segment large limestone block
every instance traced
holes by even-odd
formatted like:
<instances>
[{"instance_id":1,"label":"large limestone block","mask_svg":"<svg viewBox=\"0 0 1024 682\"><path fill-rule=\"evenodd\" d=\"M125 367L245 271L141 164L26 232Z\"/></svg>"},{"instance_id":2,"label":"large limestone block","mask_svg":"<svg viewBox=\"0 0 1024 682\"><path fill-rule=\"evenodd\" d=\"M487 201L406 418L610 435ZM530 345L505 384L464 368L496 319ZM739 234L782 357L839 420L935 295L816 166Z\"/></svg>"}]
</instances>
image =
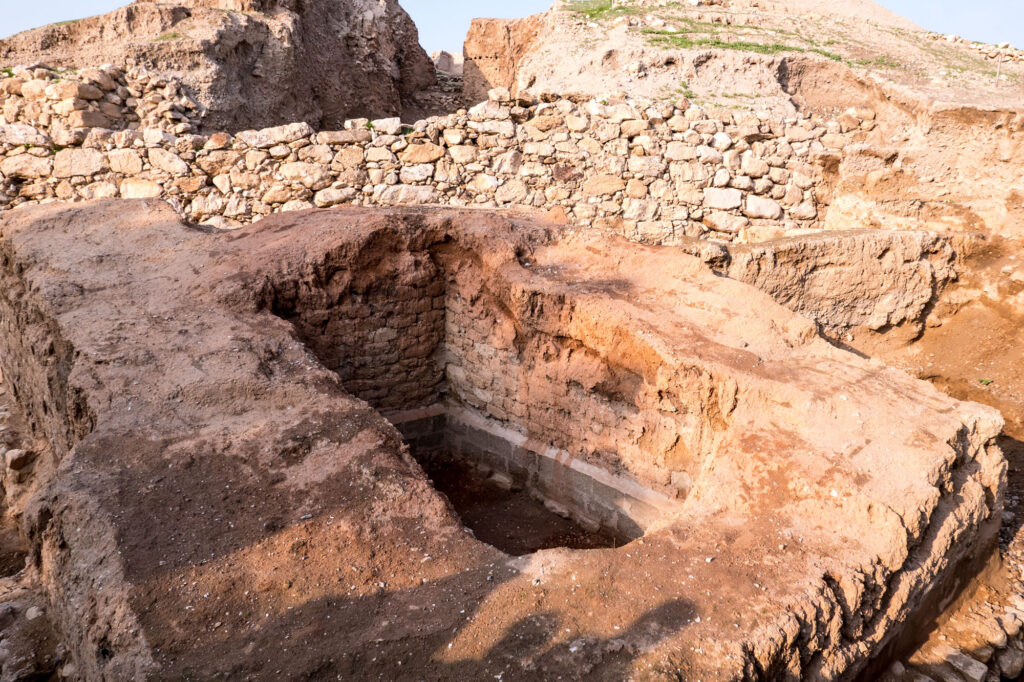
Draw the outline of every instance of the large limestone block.
<instances>
[{"instance_id":1,"label":"large limestone block","mask_svg":"<svg viewBox=\"0 0 1024 682\"><path fill-rule=\"evenodd\" d=\"M109 167L106 156L100 150L88 148L79 148L75 149L66 149L58 152L54 158L53 176L63 178L77 176L91 176L106 171Z\"/></svg>"}]
</instances>

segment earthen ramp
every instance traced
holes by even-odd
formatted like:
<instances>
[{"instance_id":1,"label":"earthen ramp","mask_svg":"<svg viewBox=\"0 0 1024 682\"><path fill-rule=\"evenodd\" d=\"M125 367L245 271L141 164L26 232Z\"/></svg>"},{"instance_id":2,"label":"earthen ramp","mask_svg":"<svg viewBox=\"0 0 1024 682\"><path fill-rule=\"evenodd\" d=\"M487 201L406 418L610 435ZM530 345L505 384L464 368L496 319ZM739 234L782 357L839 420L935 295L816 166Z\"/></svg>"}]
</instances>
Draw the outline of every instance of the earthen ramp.
<instances>
[{"instance_id":1,"label":"earthen ramp","mask_svg":"<svg viewBox=\"0 0 1024 682\"><path fill-rule=\"evenodd\" d=\"M39 445L35 462L4 486L29 542L29 570L46 596L48 617L81 677L92 679L620 679L853 678L927 619L970 567L990 554L1000 518L1005 462L993 443L1003 424L995 410L953 399L899 372L832 347L805 321L746 284L718 277L697 259L675 250L565 233L531 219L467 211L352 209L281 214L234 234L183 225L165 203L149 200L25 208L6 213L0 226L0 364ZM630 536L623 546L589 550L551 549L514 557L473 537L418 464L438 456L459 457L527 489L585 528L614 528Z\"/></svg>"}]
</instances>

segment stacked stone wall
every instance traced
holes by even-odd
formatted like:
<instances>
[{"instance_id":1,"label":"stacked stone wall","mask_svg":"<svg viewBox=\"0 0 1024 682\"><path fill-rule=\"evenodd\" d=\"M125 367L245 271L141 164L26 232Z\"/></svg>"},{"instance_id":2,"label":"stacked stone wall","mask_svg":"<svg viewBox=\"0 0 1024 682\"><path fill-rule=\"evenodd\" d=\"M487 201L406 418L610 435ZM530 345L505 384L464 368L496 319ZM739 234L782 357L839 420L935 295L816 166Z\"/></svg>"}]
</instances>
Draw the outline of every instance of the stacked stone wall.
<instances>
[{"instance_id":1,"label":"stacked stone wall","mask_svg":"<svg viewBox=\"0 0 1024 682\"><path fill-rule=\"evenodd\" d=\"M346 204L371 205L433 204L486 207L526 206L564 213L567 219L652 243L669 243L684 237L770 237L819 225L819 209L829 201L830 169L835 170L845 147L862 139L874 125L871 110L852 110L841 116L780 119L747 111L709 110L687 104L558 100L542 102L511 101L506 91L493 91L489 100L467 110L406 125L398 119L348 121L345 130L316 132L307 123L297 123L264 130L202 136L144 127L134 120L121 127L76 127L79 113L38 115L25 94L41 89L43 99L64 96L64 90L97 85L8 78L1 89L8 94L0 127L0 208L31 202L154 197L166 199L189 221L236 228L276 212Z\"/></svg>"},{"instance_id":2,"label":"stacked stone wall","mask_svg":"<svg viewBox=\"0 0 1024 682\"><path fill-rule=\"evenodd\" d=\"M368 267L370 277L352 282L350 270L331 271L326 286L312 278L278 283L269 306L275 313L293 323L299 336L327 368L337 372L347 391L384 411L408 409L433 405L441 400L444 383L444 370L436 361L445 331L445 288L431 260L423 254L402 254L390 252L374 267Z\"/></svg>"},{"instance_id":3,"label":"stacked stone wall","mask_svg":"<svg viewBox=\"0 0 1024 682\"><path fill-rule=\"evenodd\" d=\"M99 68L89 68L80 70L55 70L44 66L15 68L0 70L0 113L6 122L30 125L57 146L82 145L92 128L115 130L155 128L175 134L191 133L198 129L198 122L203 112L202 106L187 94L186 90L177 79L157 75L137 66L127 71L110 65Z\"/></svg>"}]
</instances>

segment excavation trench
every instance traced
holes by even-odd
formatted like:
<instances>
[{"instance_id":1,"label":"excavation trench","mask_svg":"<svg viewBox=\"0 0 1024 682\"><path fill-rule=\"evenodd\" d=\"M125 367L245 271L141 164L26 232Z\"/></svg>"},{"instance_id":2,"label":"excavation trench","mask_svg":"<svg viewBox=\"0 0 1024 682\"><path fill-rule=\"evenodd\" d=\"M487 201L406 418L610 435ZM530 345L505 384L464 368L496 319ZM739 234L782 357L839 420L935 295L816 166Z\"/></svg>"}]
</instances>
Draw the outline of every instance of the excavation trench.
<instances>
[{"instance_id":1,"label":"excavation trench","mask_svg":"<svg viewBox=\"0 0 1024 682\"><path fill-rule=\"evenodd\" d=\"M587 459L578 454L588 449L560 427L583 403L582 420L575 428L598 434L606 425L585 420L588 409L598 409L614 420L636 419L638 409L614 386L605 395L583 391L597 372L617 372L562 329L547 335L526 331L537 321L513 319L498 297L481 287L480 264L470 253L443 244L428 251L405 251L384 242L371 248L358 272L321 263L315 278L277 283L271 310L293 324L300 338L325 366L337 373L347 390L369 402L400 431L413 457L477 538L509 554L520 555L558 547L574 549L616 548L640 537L664 514L678 508L689 489L689 476L677 474L674 480L687 482L683 488L656 491L630 476L613 472L607 463L622 463L619 452L601 452ZM590 363L561 363L559 375L545 372L544 399L533 400L523 375L537 358L559 346L566 356L590 355Z\"/></svg>"},{"instance_id":2,"label":"excavation trench","mask_svg":"<svg viewBox=\"0 0 1024 682\"><path fill-rule=\"evenodd\" d=\"M246 231L224 234L185 227L163 203L136 202L12 212L0 226L0 247L6 249L0 362L34 439L48 442L53 455L23 469L20 521L50 620L78 670L89 679L356 676L480 679L514 666L524 679L577 673L584 659L621 680L654 663L692 679L857 675L955 588L962 567L991 548L1002 507L1002 455L992 446L1002 427L998 415L826 344L811 323L680 251L557 232L545 223L478 212L332 210L271 218ZM947 256L927 240L910 241L887 268L923 274L913 300L891 302L885 292L846 317L817 320L823 328L917 321L942 277ZM782 256L732 254L730 273L759 271ZM284 654L279 646L300 631L305 639ZM795 624L791 640L778 641L781 624Z\"/></svg>"},{"instance_id":3,"label":"excavation trench","mask_svg":"<svg viewBox=\"0 0 1024 682\"><path fill-rule=\"evenodd\" d=\"M442 406L389 416L405 437L413 454L440 492L444 493L469 529L480 539L514 556L557 547L580 549L618 547L638 537L660 515L655 494L641 486L613 476L601 469L575 460L566 452L532 442L519 432L500 425L460 406Z\"/></svg>"}]
</instances>

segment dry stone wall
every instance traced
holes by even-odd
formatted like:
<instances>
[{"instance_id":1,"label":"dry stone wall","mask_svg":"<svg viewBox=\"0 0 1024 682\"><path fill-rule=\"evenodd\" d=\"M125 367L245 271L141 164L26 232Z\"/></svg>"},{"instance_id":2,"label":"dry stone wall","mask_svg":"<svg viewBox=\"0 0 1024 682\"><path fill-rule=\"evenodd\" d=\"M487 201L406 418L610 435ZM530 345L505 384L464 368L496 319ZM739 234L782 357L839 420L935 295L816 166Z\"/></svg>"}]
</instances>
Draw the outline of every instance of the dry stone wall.
<instances>
[{"instance_id":1,"label":"dry stone wall","mask_svg":"<svg viewBox=\"0 0 1024 682\"><path fill-rule=\"evenodd\" d=\"M49 144L62 147L82 145L93 128L117 130L153 128L176 134L196 132L203 107L186 93L180 82L175 79L155 75L139 67L126 70L111 66L85 69L80 71L52 69L41 65L33 67L18 66L0 73L8 77L0 79L0 114L7 123L16 123L33 127L38 131L22 140L14 130L4 130L3 138L13 144L40 144L41 136L49 137Z\"/></svg>"},{"instance_id":2,"label":"dry stone wall","mask_svg":"<svg viewBox=\"0 0 1024 682\"><path fill-rule=\"evenodd\" d=\"M577 224L604 228L644 242L669 243L684 237L765 238L817 226L820 206L829 199L830 170L837 167L844 148L858 141L874 124L872 110L853 110L839 117L775 118L746 111L708 110L687 104L593 101L512 101L506 90L491 91L489 100L457 113L404 125L400 119L349 120L344 130L316 132L306 123L206 136L190 134L176 124L171 129L145 128L138 114L125 113L122 129L73 126L93 102L120 99L129 84L84 93L101 99L62 99L75 85L11 77L2 86L8 97L0 130L0 208L34 202L121 198L165 198L189 221L235 228L276 212L344 204L373 205L435 204L484 207L526 206L558 211ZM88 103L64 116L57 109L68 102ZM177 122L164 110L162 122ZM162 85L160 79L151 79L148 88Z\"/></svg>"}]
</instances>

